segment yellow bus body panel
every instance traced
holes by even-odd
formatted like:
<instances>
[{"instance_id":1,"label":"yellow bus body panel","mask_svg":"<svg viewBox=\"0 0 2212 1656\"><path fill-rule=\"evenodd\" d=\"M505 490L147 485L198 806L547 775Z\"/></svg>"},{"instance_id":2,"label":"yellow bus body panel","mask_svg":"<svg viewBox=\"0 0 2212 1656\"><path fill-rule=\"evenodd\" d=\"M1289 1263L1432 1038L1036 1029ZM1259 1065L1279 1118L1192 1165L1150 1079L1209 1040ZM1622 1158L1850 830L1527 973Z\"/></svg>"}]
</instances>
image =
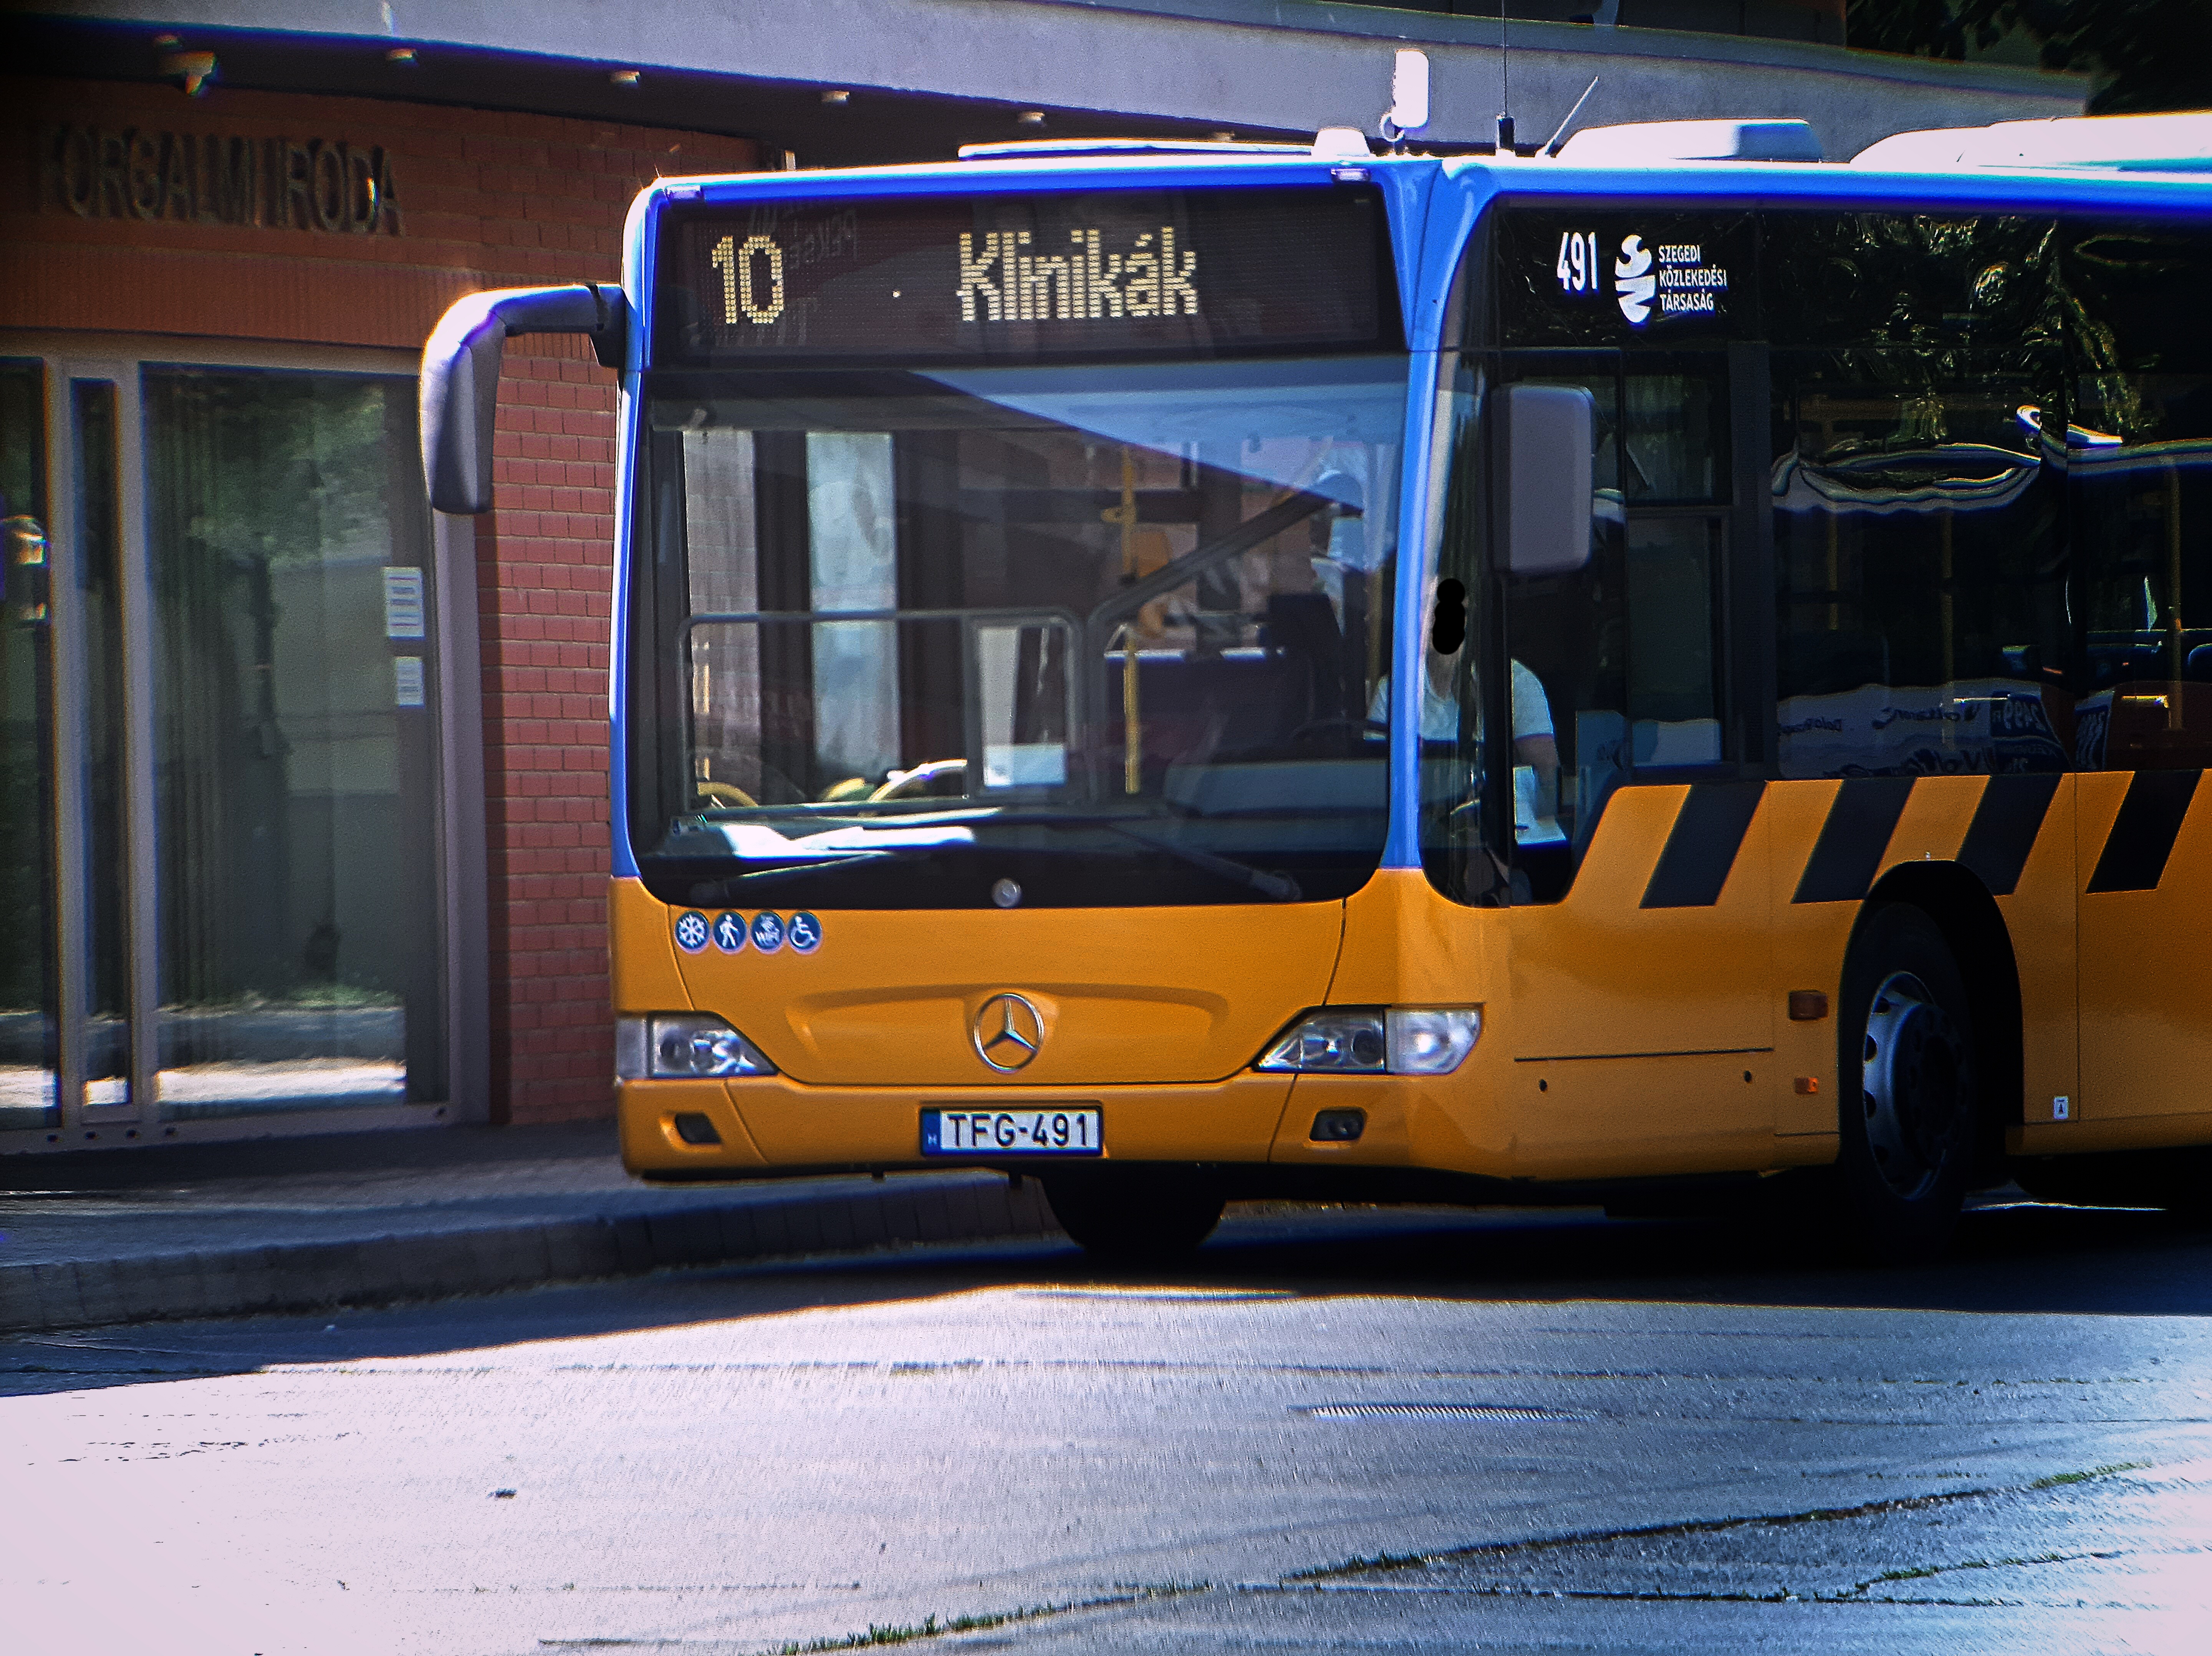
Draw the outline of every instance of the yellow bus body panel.
<instances>
[{"instance_id":1,"label":"yellow bus body panel","mask_svg":"<svg viewBox=\"0 0 2212 1656\"><path fill-rule=\"evenodd\" d=\"M2087 892L2133 780L2131 772L2110 772L2080 776L2079 841L2081 881L2079 985L2081 1111L2079 1122L2039 1136L2035 1149L2120 1148L2212 1142L2212 790L2200 778L2154 889Z\"/></svg>"},{"instance_id":2,"label":"yellow bus body panel","mask_svg":"<svg viewBox=\"0 0 2212 1656\"><path fill-rule=\"evenodd\" d=\"M904 1086L995 1090L1216 1082L1244 1069L1292 1012L1322 1001L1341 938L1342 904L1334 903L1085 910L834 911L822 916L823 941L815 953L704 951L677 959L690 1007L727 1018L793 1080L811 1087ZM996 1071L975 1050L975 1021L986 1002L1008 990L1024 995L1040 1014L1043 1036L1034 1060L1015 1073ZM683 910L660 908L663 933Z\"/></svg>"},{"instance_id":3,"label":"yellow bus body panel","mask_svg":"<svg viewBox=\"0 0 2212 1656\"><path fill-rule=\"evenodd\" d=\"M1823 1163L1836 1154L1842 965L1863 901L1796 899L1844 785L1831 779L1766 783L1717 898L1700 907L1642 906L1689 789L1652 785L1614 795L1571 891L1559 904L1477 909L1446 900L1418 869L1382 870L1346 903L1162 909L830 914L817 954L682 953L671 941L676 915L633 880L614 881L615 989L618 1012L712 1009L744 1030L786 1073L763 1081L628 1083L622 1090L625 1156L638 1169L915 1165L922 1106L1097 1102L1105 1112L1109 1154L1124 1157L1432 1169L1531 1180L1654 1177ZM2212 1142L2212 788L2198 790L2154 890L2086 891L2130 784L2125 772L2063 776L2010 891L1994 894L2019 975L2022 1090L2008 1148L2033 1154ZM1460 1070L1443 1077L1259 1075L1249 1067L1268 1038L1303 1008L1322 1005L1479 1006L1485 1032ZM1917 778L1873 867L1870 891L1921 866L1955 878L1989 781L1958 775ZM981 1003L1003 989L1028 996L1043 1019L1042 1050L1026 1070L1001 1075L978 1059L972 1032ZM1366 1130L1352 1143L1311 1142L1314 1115L1335 1107L1364 1111ZM726 1142L701 1150L674 1135L673 1114L703 1107ZM1828 1016L1791 1020L1791 990L1826 995ZM1962 957L1969 977L2000 963Z\"/></svg>"},{"instance_id":4,"label":"yellow bus body panel","mask_svg":"<svg viewBox=\"0 0 2212 1656\"><path fill-rule=\"evenodd\" d=\"M2080 881L2076 841L2077 776L2062 776L2044 828L2033 846L2014 892L1995 899L2009 935L2020 980L2022 1016L2021 1131L2049 1130L2058 1098L2067 1099L2070 1112L2081 1096L2081 1026L2077 1007L2077 895ZM2078 1124L2078 1115L2056 1130Z\"/></svg>"},{"instance_id":5,"label":"yellow bus body panel","mask_svg":"<svg viewBox=\"0 0 2212 1656\"><path fill-rule=\"evenodd\" d=\"M722 1015L762 1049L782 1075L710 1087L690 1081L629 1082L622 1089L625 1157L636 1170L744 1165L747 1153L773 1166L915 1163L919 1158L920 1107L1097 1102L1104 1111L1109 1154L1152 1159L1266 1160L1291 1080L1249 1071L1261 1048L1296 1012L1323 1002L1342 939L1343 904L1243 904L1163 909L827 912L817 952L681 952L672 943L673 909L631 880L616 880L611 907L617 1014L696 1009ZM1012 1074L995 1069L977 1054L975 1030L986 1002L1005 991L1021 995L1037 1010L1043 1034L1035 1059ZM741 1123L744 1149L695 1148L674 1139L668 1122L687 1098L712 1097L702 1113Z\"/></svg>"}]
</instances>

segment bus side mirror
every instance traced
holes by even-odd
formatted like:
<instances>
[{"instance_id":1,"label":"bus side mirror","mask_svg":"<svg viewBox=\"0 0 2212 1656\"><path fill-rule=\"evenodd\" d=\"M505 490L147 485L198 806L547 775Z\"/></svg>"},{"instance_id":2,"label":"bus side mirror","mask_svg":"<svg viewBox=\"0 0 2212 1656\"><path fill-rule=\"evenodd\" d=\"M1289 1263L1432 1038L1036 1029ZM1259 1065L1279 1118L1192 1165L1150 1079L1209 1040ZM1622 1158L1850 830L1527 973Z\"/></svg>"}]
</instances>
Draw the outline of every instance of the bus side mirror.
<instances>
[{"instance_id":1,"label":"bus side mirror","mask_svg":"<svg viewBox=\"0 0 2212 1656\"><path fill-rule=\"evenodd\" d=\"M621 289L609 284L579 284L558 288L491 290L467 295L449 307L426 343L419 384L422 459L430 504L440 512L474 514L489 510L493 502L493 454L496 390L504 343L510 335L535 332L576 332L589 335L601 364L618 368L624 365L629 309Z\"/></svg>"},{"instance_id":2,"label":"bus side mirror","mask_svg":"<svg viewBox=\"0 0 2212 1656\"><path fill-rule=\"evenodd\" d=\"M1589 390L1579 387L1515 384L1503 388L1505 572L1521 577L1571 573L1589 562L1594 510L1595 399Z\"/></svg>"}]
</instances>

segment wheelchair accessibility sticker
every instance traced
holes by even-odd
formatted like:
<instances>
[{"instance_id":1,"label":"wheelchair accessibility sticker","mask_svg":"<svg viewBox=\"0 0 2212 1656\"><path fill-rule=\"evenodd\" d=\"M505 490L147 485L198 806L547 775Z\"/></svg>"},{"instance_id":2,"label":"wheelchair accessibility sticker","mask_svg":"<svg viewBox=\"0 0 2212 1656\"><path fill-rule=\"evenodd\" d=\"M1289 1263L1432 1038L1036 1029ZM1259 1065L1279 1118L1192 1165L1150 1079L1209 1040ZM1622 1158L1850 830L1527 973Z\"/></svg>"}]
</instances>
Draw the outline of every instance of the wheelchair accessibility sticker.
<instances>
[{"instance_id":1,"label":"wheelchair accessibility sticker","mask_svg":"<svg viewBox=\"0 0 2212 1656\"><path fill-rule=\"evenodd\" d=\"M681 912L673 922L676 944L686 953L699 954L711 947L726 955L738 955L750 950L765 956L781 953L787 947L793 954L811 955L820 948L823 938L821 922L812 912L799 911L786 918L773 911L763 911L750 917L736 910L721 910L710 915L696 910Z\"/></svg>"}]
</instances>

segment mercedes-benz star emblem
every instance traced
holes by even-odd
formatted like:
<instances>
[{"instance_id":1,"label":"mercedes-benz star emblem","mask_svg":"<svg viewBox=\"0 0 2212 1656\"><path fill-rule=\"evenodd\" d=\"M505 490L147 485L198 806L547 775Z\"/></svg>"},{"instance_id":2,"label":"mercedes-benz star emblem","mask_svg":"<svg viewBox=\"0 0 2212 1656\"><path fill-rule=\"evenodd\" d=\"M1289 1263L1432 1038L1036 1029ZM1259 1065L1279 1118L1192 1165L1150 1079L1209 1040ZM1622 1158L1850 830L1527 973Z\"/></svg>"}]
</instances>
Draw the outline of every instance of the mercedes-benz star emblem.
<instances>
[{"instance_id":1,"label":"mercedes-benz star emblem","mask_svg":"<svg viewBox=\"0 0 2212 1656\"><path fill-rule=\"evenodd\" d=\"M1036 1007L1021 995L1003 992L987 1000L978 1010L972 1028L972 1040L979 1056L990 1067L1005 1074L1024 1068L1037 1055L1043 1037L1042 1020Z\"/></svg>"}]
</instances>

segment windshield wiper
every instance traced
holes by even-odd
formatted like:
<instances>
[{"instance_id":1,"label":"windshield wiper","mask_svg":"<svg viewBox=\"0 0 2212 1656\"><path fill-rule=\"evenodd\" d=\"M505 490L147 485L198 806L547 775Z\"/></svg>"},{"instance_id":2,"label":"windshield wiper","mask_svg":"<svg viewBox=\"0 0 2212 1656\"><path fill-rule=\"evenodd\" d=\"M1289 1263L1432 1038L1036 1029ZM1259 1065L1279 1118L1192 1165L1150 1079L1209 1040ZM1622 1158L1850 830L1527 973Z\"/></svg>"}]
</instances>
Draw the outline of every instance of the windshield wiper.
<instances>
[{"instance_id":1,"label":"windshield wiper","mask_svg":"<svg viewBox=\"0 0 2212 1656\"><path fill-rule=\"evenodd\" d=\"M1128 813L1028 812L1006 813L978 821L977 826L1011 825L1038 825L1102 828L1158 853L1181 860L1193 867L1255 890L1275 901L1299 901L1303 892L1295 880L1204 849L1169 840L1159 840L1136 829Z\"/></svg>"},{"instance_id":2,"label":"windshield wiper","mask_svg":"<svg viewBox=\"0 0 2212 1656\"><path fill-rule=\"evenodd\" d=\"M1157 840L1123 824L1103 823L1112 832L1152 849L1176 858L1195 868L1255 889L1275 901L1297 901L1303 893L1294 879L1273 874L1243 862L1196 848L1169 841Z\"/></svg>"}]
</instances>

